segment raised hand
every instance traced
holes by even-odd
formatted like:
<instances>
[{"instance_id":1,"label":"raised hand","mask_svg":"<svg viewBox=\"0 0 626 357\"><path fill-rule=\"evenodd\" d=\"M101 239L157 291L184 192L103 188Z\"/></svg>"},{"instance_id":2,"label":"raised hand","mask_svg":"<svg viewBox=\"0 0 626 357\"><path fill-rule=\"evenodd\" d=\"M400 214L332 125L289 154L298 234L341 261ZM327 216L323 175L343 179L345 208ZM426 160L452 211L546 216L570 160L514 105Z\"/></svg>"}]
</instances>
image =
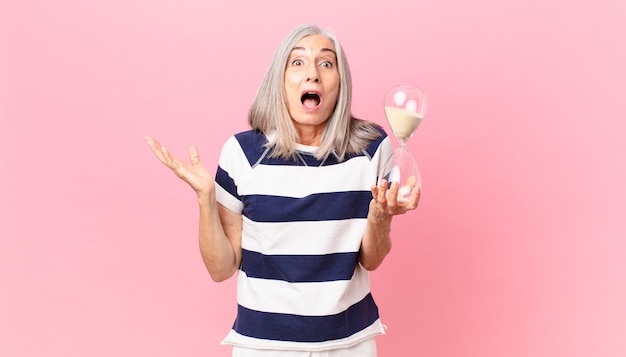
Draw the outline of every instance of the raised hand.
<instances>
[{"instance_id":1,"label":"raised hand","mask_svg":"<svg viewBox=\"0 0 626 357\"><path fill-rule=\"evenodd\" d=\"M189 184L197 194L206 194L214 191L214 181L212 176L203 166L200 161L198 150L194 147L190 147L189 154L190 164L174 156L163 146L157 141L151 137L147 136L145 138L152 151L163 164L168 167L180 178Z\"/></svg>"},{"instance_id":2,"label":"raised hand","mask_svg":"<svg viewBox=\"0 0 626 357\"><path fill-rule=\"evenodd\" d=\"M399 188L397 182L393 182L388 189L388 181L383 179L378 186L372 185L371 190L373 198L372 203L370 207L375 209L374 212L379 219L384 219L396 215L405 213L416 208L418 204L420 196L420 190L416 188L412 188L410 197L407 199L398 199Z\"/></svg>"}]
</instances>

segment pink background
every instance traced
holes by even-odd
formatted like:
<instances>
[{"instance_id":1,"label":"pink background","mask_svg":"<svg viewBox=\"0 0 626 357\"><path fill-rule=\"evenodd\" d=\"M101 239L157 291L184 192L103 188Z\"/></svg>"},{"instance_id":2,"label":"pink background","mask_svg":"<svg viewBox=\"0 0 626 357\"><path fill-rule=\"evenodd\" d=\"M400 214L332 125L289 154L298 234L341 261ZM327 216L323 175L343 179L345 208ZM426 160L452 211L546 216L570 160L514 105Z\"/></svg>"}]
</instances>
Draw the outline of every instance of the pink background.
<instances>
[{"instance_id":1,"label":"pink background","mask_svg":"<svg viewBox=\"0 0 626 357\"><path fill-rule=\"evenodd\" d=\"M142 137L152 134L181 156L190 144L199 146L205 165L214 171L220 147L230 134L247 128L246 112L276 45L293 27L309 21L337 32L350 59L354 81L354 114L386 125L381 105L385 89L396 84L415 84L427 90L430 101L426 119L410 143L424 176L424 195L417 212L394 220L394 249L381 268L372 274L373 290L389 333L378 339L380 356L624 356L626 352L626 147L625 100L626 88L625 1L486 1L248 1L57 0L53 1L1 1L0 15L0 356L229 356L230 348L218 344L232 324L235 311L235 279L219 284L212 282L201 263L196 240L197 207L193 193L153 157Z\"/></svg>"}]
</instances>

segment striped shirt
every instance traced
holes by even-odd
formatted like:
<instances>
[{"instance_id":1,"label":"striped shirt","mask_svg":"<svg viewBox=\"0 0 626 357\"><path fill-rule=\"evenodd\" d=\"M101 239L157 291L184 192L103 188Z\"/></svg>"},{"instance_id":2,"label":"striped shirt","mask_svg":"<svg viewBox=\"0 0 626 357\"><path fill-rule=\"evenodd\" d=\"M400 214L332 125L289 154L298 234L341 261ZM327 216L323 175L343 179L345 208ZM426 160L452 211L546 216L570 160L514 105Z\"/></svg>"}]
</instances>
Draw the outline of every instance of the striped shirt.
<instances>
[{"instance_id":1,"label":"striped shirt","mask_svg":"<svg viewBox=\"0 0 626 357\"><path fill-rule=\"evenodd\" d=\"M392 152L389 138L380 128L382 136L371 142L367 149L340 162L332 156L323 161L317 160L312 153L315 148L298 145L297 160L268 158L267 139L263 133L256 131L246 131L229 138L223 147L215 179L217 201L229 209L241 214L243 219L242 242L242 261L237 278L237 296L238 308L236 321L223 343L258 349L317 351L348 347L385 332L370 290L369 273L358 263L358 253L365 228L371 194L370 188L381 174L383 165Z\"/></svg>"}]
</instances>

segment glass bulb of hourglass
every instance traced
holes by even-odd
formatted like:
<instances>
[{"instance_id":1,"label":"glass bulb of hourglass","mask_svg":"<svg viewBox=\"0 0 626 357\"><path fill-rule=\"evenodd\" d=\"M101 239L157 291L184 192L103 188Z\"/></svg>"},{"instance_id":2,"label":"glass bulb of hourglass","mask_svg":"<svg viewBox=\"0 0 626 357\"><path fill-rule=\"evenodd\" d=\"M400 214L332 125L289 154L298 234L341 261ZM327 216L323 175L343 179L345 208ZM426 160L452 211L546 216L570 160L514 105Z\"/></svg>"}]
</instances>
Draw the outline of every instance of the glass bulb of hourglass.
<instances>
[{"instance_id":1,"label":"glass bulb of hourglass","mask_svg":"<svg viewBox=\"0 0 626 357\"><path fill-rule=\"evenodd\" d=\"M394 150L393 156L390 158L388 182L390 183L397 182L399 186L398 189L398 198L402 200L407 200L409 199L414 188L421 189L421 176L417 165L412 155L408 150L404 144Z\"/></svg>"},{"instance_id":2,"label":"glass bulb of hourglass","mask_svg":"<svg viewBox=\"0 0 626 357\"><path fill-rule=\"evenodd\" d=\"M417 165L411 153L407 147L407 141L411 138L423 119L426 108L426 96L424 92L418 88L410 86L398 86L390 89L385 95L384 108L386 117L394 135L400 141L400 146L396 148L386 164L385 167L389 183L397 182L399 187L398 192L398 199L403 200L408 200L414 188L421 189L421 176Z\"/></svg>"}]
</instances>

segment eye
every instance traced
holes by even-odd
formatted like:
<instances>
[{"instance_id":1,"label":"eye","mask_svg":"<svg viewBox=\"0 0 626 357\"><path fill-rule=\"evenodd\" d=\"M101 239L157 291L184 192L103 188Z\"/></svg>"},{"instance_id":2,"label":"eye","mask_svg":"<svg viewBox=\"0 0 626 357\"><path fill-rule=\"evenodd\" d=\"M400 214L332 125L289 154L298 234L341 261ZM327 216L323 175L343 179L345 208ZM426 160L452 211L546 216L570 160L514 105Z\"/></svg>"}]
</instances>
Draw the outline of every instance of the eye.
<instances>
[{"instance_id":1,"label":"eye","mask_svg":"<svg viewBox=\"0 0 626 357\"><path fill-rule=\"evenodd\" d=\"M303 65L303 61L299 59L296 59L292 61L291 64L295 66L299 66Z\"/></svg>"},{"instance_id":2,"label":"eye","mask_svg":"<svg viewBox=\"0 0 626 357\"><path fill-rule=\"evenodd\" d=\"M320 64L321 67L332 68L334 65L334 63L330 61L325 61Z\"/></svg>"}]
</instances>

